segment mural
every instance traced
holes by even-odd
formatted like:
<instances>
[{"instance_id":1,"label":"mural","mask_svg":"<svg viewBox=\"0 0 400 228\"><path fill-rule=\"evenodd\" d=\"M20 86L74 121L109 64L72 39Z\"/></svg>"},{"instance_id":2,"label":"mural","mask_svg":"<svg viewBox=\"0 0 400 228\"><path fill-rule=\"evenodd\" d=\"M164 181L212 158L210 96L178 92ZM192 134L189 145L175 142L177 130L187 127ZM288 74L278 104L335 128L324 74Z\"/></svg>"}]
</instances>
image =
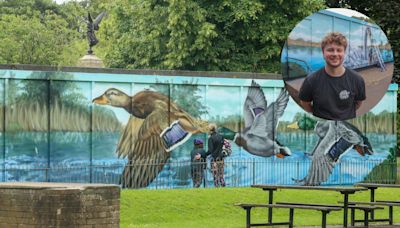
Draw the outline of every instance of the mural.
<instances>
[{"instance_id":1,"label":"mural","mask_svg":"<svg viewBox=\"0 0 400 228\"><path fill-rule=\"evenodd\" d=\"M207 123L216 123L221 134L232 143L232 154L225 159L225 179L228 186L246 186L257 183L315 185L351 184L370 178L375 169L394 159L392 149L396 144L395 127L397 85L392 84L381 101L369 113L345 122L320 120L304 112L289 96L281 80L244 78L239 74L233 78L223 77L185 73L168 76L156 71L141 72L125 71L117 73L44 71L2 69L0 73L0 100L1 104L0 119L1 139L0 176L2 181L59 181L112 183L131 188L179 188L192 186L190 174L190 152L193 147L193 140L197 138L207 142ZM208 163L204 186L212 186L213 182Z\"/></svg>"}]
</instances>

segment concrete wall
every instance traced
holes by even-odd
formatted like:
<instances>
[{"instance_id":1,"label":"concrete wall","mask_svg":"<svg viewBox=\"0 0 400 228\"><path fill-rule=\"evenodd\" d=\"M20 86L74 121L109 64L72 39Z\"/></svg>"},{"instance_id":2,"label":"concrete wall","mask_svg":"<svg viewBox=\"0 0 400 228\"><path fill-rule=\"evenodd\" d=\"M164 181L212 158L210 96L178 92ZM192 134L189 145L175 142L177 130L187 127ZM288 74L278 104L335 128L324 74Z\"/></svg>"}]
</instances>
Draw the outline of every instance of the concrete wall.
<instances>
[{"instance_id":1,"label":"concrete wall","mask_svg":"<svg viewBox=\"0 0 400 228\"><path fill-rule=\"evenodd\" d=\"M105 227L110 228L119 227L119 220L120 214L119 210L120 188L115 185L87 184L53 183L42 183L26 182L24 183L0 183L0 227L4 227L11 228L16 227L20 228L47 227L65 227L100 228Z\"/></svg>"}]
</instances>

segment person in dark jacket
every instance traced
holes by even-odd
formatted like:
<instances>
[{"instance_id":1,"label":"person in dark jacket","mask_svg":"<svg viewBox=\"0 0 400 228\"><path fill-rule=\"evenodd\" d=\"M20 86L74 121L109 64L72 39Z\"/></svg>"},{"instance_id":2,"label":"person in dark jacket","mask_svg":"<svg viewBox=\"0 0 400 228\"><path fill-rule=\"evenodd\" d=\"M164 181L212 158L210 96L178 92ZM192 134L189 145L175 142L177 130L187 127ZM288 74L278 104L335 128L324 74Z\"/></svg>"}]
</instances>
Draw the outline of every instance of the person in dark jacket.
<instances>
[{"instance_id":1,"label":"person in dark jacket","mask_svg":"<svg viewBox=\"0 0 400 228\"><path fill-rule=\"evenodd\" d=\"M195 139L194 142L194 148L191 152L191 174L193 183L193 187L197 188L200 187L201 183L203 182L204 174L204 170L206 167L206 152L203 148L203 141L200 139Z\"/></svg>"},{"instance_id":2,"label":"person in dark jacket","mask_svg":"<svg viewBox=\"0 0 400 228\"><path fill-rule=\"evenodd\" d=\"M209 131L208 148L206 155L207 156L211 155L211 169L213 176L214 182L214 186L217 187L225 187L224 172L224 161L222 151L223 145L223 141L224 141L223 137L219 134L216 132L217 126L214 124L210 124L208 127Z\"/></svg>"}]
</instances>

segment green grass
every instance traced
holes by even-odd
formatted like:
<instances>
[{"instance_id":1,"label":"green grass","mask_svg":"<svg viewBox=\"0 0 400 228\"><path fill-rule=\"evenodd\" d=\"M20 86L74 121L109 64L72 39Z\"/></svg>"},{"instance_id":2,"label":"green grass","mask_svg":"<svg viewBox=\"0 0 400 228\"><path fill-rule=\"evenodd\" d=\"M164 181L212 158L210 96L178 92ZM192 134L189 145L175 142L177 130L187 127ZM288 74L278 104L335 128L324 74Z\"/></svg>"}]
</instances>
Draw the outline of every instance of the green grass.
<instances>
[{"instance_id":1,"label":"green grass","mask_svg":"<svg viewBox=\"0 0 400 228\"><path fill-rule=\"evenodd\" d=\"M123 190L121 194L121 228L146 227L164 227L169 228L186 227L193 228L214 227L241 228L245 226L245 210L233 205L236 203L265 203L267 200L267 193L259 189L247 188L220 188L216 189L193 189L171 190ZM280 201L334 204L338 201L342 201L343 197L340 193L328 191L281 190L274 193L274 201ZM295 210L295 225L299 226L312 225L319 226L321 222L321 216L320 212L304 210ZM400 200L400 189L391 189L377 189L375 198L378 200ZM267 210L258 208L252 210L252 222L265 222L266 218ZM342 212L333 212L328 215L327 224L341 224L343 220ZM274 209L274 221L288 221L288 209ZM369 201L369 192L366 191L349 196L350 200L357 201ZM396 223L400 223L400 207L394 207L394 218ZM376 212L376 217L387 217L387 208L384 211L380 210ZM362 219L361 212L359 212L356 218Z\"/></svg>"}]
</instances>

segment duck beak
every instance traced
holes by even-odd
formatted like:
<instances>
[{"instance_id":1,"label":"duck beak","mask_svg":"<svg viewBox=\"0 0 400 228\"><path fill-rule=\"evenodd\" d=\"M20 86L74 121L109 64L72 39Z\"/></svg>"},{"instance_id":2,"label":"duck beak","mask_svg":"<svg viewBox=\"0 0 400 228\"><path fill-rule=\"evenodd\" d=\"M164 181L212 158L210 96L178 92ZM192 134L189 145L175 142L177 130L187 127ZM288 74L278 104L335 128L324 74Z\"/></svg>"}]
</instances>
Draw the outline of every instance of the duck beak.
<instances>
[{"instance_id":1,"label":"duck beak","mask_svg":"<svg viewBox=\"0 0 400 228\"><path fill-rule=\"evenodd\" d=\"M100 96L92 100L93 103L103 105L109 104L109 100L103 95Z\"/></svg>"},{"instance_id":2,"label":"duck beak","mask_svg":"<svg viewBox=\"0 0 400 228\"><path fill-rule=\"evenodd\" d=\"M298 122L297 121L287 126L287 128L294 129L299 129Z\"/></svg>"}]
</instances>

